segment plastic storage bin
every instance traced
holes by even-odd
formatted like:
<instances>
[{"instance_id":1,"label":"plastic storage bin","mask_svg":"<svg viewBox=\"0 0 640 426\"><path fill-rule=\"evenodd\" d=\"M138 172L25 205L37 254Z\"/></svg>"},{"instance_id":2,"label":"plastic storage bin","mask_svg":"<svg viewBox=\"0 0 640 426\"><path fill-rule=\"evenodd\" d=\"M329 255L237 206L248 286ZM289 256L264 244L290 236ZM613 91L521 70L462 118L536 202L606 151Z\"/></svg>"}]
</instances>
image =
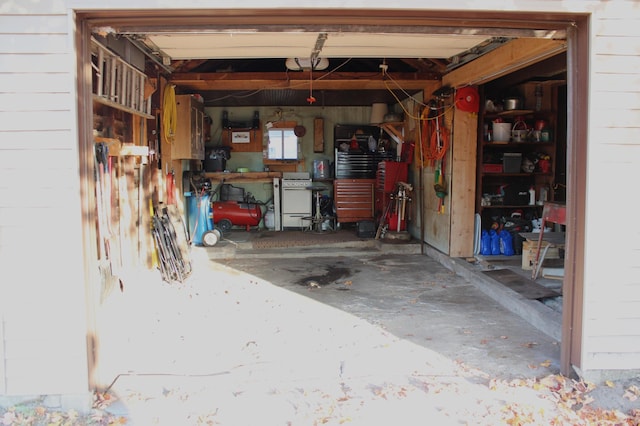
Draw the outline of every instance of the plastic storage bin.
<instances>
[{"instance_id":1,"label":"plastic storage bin","mask_svg":"<svg viewBox=\"0 0 640 426\"><path fill-rule=\"evenodd\" d=\"M522 160L522 153L503 153L503 173L519 173L521 168Z\"/></svg>"}]
</instances>

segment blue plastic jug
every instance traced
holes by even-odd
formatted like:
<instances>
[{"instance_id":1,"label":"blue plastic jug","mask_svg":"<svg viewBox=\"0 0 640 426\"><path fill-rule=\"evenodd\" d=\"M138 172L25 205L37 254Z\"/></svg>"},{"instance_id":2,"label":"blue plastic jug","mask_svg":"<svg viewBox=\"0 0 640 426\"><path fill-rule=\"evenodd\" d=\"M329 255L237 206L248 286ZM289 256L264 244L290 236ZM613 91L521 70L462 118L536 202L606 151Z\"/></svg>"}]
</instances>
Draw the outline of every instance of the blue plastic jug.
<instances>
[{"instance_id":1,"label":"blue plastic jug","mask_svg":"<svg viewBox=\"0 0 640 426\"><path fill-rule=\"evenodd\" d=\"M514 255L513 242L512 238L511 233L503 229L500 233L500 240L501 254L506 256L510 256Z\"/></svg>"},{"instance_id":2,"label":"blue plastic jug","mask_svg":"<svg viewBox=\"0 0 640 426\"><path fill-rule=\"evenodd\" d=\"M498 233L494 230L493 229L490 231L491 241L491 254L494 255L499 255L501 254L500 247L500 237Z\"/></svg>"},{"instance_id":3,"label":"blue plastic jug","mask_svg":"<svg viewBox=\"0 0 640 426\"><path fill-rule=\"evenodd\" d=\"M488 231L487 230L483 230L481 234L481 252L480 250L481 255L491 255L491 239Z\"/></svg>"}]
</instances>

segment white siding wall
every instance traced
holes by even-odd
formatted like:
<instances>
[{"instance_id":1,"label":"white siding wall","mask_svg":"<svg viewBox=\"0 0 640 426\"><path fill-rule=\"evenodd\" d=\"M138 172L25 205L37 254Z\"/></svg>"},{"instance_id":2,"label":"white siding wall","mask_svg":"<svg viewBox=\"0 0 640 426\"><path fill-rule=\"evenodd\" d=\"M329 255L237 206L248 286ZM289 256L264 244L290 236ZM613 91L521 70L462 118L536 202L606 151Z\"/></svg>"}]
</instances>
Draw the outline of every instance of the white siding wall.
<instances>
[{"instance_id":1,"label":"white siding wall","mask_svg":"<svg viewBox=\"0 0 640 426\"><path fill-rule=\"evenodd\" d=\"M640 201L638 184L640 180L640 2L634 1L603 2L596 10L593 23L591 85L588 157L589 180L588 184L584 322L583 368L587 373L602 370L640 370L640 228L638 224Z\"/></svg>"},{"instance_id":2,"label":"white siding wall","mask_svg":"<svg viewBox=\"0 0 640 426\"><path fill-rule=\"evenodd\" d=\"M105 0L60 0L52 3L33 0L1 0L0 5L0 239L1 303L6 361L6 383L0 380L0 393L79 392L86 388L85 324L80 227L79 179L77 169L74 69L75 60L67 8L105 8ZM585 285L583 371L640 369L640 232L637 224L640 172L640 2L592 0L536 0L513 2L493 0L450 2L445 6L456 9L594 12L590 103L589 140L582 142L589 155ZM321 7L442 9L442 2L431 0L407 0L403 2L328 0L321 5L311 1L273 0L268 7ZM168 8L211 7L211 1L111 0L110 8ZM248 0L234 7L263 8L265 4L256 0Z\"/></svg>"},{"instance_id":3,"label":"white siding wall","mask_svg":"<svg viewBox=\"0 0 640 426\"><path fill-rule=\"evenodd\" d=\"M60 394L81 394L87 392L86 311L82 273L81 226L74 84L75 64L69 18L64 9L53 10L50 2L4 1L0 3L0 272L0 315L3 341L0 348L4 350L4 378L0 369L0 394L23 395L43 393Z\"/></svg>"}]
</instances>

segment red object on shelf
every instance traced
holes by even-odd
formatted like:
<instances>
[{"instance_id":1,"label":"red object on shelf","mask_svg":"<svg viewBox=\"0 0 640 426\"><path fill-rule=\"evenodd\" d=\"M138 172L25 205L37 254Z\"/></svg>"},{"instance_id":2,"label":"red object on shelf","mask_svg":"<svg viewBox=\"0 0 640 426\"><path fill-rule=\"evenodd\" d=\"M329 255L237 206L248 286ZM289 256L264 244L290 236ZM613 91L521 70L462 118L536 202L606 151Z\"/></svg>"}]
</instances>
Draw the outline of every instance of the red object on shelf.
<instances>
[{"instance_id":1,"label":"red object on shelf","mask_svg":"<svg viewBox=\"0 0 640 426\"><path fill-rule=\"evenodd\" d=\"M542 159L544 160L539 160L538 164L539 168L542 173L549 173L551 169L551 162L548 160Z\"/></svg>"},{"instance_id":2,"label":"red object on shelf","mask_svg":"<svg viewBox=\"0 0 640 426\"><path fill-rule=\"evenodd\" d=\"M483 173L502 173L503 171L503 165L501 164L484 164L482 165L483 169Z\"/></svg>"}]
</instances>

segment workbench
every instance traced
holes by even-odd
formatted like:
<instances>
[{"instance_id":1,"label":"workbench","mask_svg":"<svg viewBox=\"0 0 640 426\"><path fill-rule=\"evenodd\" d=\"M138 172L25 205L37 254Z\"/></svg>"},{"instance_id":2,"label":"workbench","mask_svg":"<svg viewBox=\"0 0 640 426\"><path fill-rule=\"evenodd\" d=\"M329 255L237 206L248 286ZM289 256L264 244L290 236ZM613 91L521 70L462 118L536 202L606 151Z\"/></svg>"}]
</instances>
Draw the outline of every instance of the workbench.
<instances>
[{"instance_id":1,"label":"workbench","mask_svg":"<svg viewBox=\"0 0 640 426\"><path fill-rule=\"evenodd\" d=\"M238 183L256 183L273 182L273 178L282 178L282 172L274 171L269 171L267 172L205 172L204 175L213 182Z\"/></svg>"}]
</instances>

